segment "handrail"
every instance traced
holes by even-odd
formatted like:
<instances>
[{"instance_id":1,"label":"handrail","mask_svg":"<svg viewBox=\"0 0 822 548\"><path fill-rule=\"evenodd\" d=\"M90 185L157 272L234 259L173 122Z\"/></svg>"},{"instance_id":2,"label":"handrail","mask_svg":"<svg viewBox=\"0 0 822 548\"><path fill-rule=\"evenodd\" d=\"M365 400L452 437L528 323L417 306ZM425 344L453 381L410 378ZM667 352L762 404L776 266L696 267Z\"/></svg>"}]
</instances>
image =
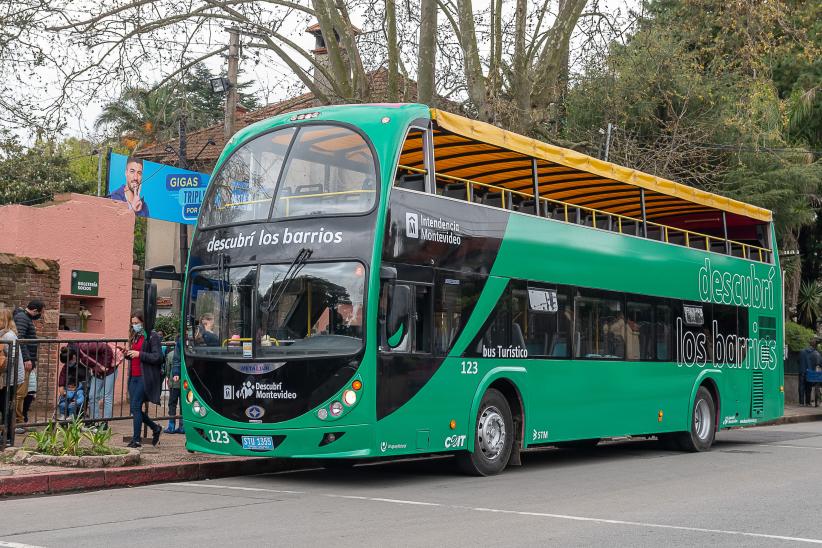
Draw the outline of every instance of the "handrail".
<instances>
[{"instance_id":1,"label":"handrail","mask_svg":"<svg viewBox=\"0 0 822 548\"><path fill-rule=\"evenodd\" d=\"M670 243L671 231L685 235L685 247L691 248L691 239L705 239L705 251L710 251L712 241L723 242L727 241L731 245L741 246L742 258L750 260L757 260L752 257L751 250L757 253L759 262L765 262L762 256L772 253L771 249L694 231L645 220L645 225L659 227L666 243ZM569 208L587 212L592 215L592 228L600 229L596 226L596 216L600 215L617 219L618 233L623 234L623 221L639 223L638 227L643 223L642 219L549 198L540 196L538 201L562 206L564 222L573 224L569 217ZM466 200L472 203L473 185L501 192L502 200L502 208L506 210L506 193L532 199L534 195L519 191L449 175L437 173L435 178L459 182L466 184ZM426 170L400 164L397 168L419 173L426 173Z\"/></svg>"}]
</instances>

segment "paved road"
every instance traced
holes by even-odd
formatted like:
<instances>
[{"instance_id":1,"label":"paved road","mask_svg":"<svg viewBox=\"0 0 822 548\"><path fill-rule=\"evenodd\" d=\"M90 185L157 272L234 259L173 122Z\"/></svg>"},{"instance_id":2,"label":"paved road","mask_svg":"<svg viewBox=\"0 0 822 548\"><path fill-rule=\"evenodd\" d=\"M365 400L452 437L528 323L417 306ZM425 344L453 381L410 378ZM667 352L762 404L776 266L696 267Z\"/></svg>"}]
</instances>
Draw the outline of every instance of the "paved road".
<instances>
[{"instance_id":1,"label":"paved road","mask_svg":"<svg viewBox=\"0 0 822 548\"><path fill-rule=\"evenodd\" d=\"M689 454L663 451L652 441L613 442L589 451L556 449L523 455L524 465L489 479L458 476L449 458L359 466L345 472L314 470L16 500L0 501L0 546L212 546L216 545L285 546L549 546L781 546L822 542L822 422L738 430L721 434L711 453Z\"/></svg>"}]
</instances>

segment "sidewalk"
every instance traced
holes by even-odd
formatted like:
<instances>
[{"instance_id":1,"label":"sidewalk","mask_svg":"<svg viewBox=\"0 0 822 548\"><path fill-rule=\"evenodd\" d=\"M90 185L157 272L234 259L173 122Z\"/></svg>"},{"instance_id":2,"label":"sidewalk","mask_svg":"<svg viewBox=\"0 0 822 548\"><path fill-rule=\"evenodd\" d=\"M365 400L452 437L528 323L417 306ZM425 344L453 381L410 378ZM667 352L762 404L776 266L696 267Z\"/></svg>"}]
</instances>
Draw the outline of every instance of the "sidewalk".
<instances>
[{"instance_id":1,"label":"sidewalk","mask_svg":"<svg viewBox=\"0 0 822 548\"><path fill-rule=\"evenodd\" d=\"M313 465L311 461L248 457L232 457L190 453L184 448L185 436L180 434L163 434L157 447L152 447L149 439L142 445L140 465L120 468L76 468L41 465L19 465L0 458L0 497L34 495L141 485L163 482L186 481L242 475L265 473ZM130 439L131 421L112 421L112 427L115 433L110 444L115 447L125 447L124 436ZM15 447L23 447L27 434L17 436Z\"/></svg>"},{"instance_id":2,"label":"sidewalk","mask_svg":"<svg viewBox=\"0 0 822 548\"><path fill-rule=\"evenodd\" d=\"M186 481L242 475L266 473L316 465L315 461L245 457L227 457L188 453L184 446L184 435L163 433L158 447L152 447L150 443L143 446L140 466L96 469L29 465L20 465L0 460L0 497L34 495L141 485L164 482ZM785 407L784 416L767 425L786 424L822 420L822 407L803 407L792 405ZM111 424L116 433L112 441L114 446L125 446L124 437L130 435L131 422L116 421ZM23 435L17 438L17 447L21 446L27 436Z\"/></svg>"}]
</instances>

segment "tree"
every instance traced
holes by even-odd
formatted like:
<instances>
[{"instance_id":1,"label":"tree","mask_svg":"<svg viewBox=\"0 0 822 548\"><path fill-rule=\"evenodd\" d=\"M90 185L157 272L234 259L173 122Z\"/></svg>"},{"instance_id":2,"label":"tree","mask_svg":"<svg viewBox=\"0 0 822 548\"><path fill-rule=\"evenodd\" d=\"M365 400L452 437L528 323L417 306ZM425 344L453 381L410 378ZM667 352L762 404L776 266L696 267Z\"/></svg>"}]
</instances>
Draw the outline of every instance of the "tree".
<instances>
[{"instance_id":1,"label":"tree","mask_svg":"<svg viewBox=\"0 0 822 548\"><path fill-rule=\"evenodd\" d=\"M61 153L55 142L37 141L31 148L21 145L18 138L4 132L0 138L0 205L16 203L37 203L51 199L58 192L89 192L91 182L77 179L72 172L69 158Z\"/></svg>"}]
</instances>

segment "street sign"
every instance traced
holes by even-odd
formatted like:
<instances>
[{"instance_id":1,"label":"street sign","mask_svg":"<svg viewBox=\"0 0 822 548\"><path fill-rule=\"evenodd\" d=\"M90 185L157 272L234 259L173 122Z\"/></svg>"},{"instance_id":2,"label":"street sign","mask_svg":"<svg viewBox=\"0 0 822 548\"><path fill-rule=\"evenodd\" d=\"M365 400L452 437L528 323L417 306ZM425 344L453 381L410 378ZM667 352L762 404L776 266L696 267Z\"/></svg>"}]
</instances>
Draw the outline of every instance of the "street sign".
<instances>
[{"instance_id":1,"label":"street sign","mask_svg":"<svg viewBox=\"0 0 822 548\"><path fill-rule=\"evenodd\" d=\"M99 283L99 272L72 270L71 288L71 292L73 295L96 296L98 295Z\"/></svg>"}]
</instances>

